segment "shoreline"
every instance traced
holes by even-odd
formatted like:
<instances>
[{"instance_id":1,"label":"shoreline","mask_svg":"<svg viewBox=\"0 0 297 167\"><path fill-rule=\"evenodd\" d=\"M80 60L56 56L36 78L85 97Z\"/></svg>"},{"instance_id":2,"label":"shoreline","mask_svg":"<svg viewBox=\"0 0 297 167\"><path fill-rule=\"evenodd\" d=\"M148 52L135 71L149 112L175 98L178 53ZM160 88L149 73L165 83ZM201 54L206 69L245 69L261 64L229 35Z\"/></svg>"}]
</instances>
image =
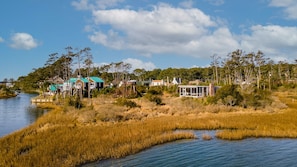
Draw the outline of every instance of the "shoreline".
<instances>
[{"instance_id":1,"label":"shoreline","mask_svg":"<svg viewBox=\"0 0 297 167\"><path fill-rule=\"evenodd\" d=\"M17 97L18 94L14 94L12 95L0 95L0 99L6 99L10 98Z\"/></svg>"}]
</instances>

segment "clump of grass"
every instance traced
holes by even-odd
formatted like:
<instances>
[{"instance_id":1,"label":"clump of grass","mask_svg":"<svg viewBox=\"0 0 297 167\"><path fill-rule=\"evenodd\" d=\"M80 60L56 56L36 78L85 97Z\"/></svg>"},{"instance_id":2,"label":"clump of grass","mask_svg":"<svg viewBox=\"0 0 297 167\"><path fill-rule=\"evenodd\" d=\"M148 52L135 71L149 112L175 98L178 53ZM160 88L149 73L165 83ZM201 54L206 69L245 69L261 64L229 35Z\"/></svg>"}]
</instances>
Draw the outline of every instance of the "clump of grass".
<instances>
[{"instance_id":1,"label":"clump of grass","mask_svg":"<svg viewBox=\"0 0 297 167\"><path fill-rule=\"evenodd\" d=\"M208 134L203 134L202 137L203 140L211 140L212 138L212 136Z\"/></svg>"}]
</instances>

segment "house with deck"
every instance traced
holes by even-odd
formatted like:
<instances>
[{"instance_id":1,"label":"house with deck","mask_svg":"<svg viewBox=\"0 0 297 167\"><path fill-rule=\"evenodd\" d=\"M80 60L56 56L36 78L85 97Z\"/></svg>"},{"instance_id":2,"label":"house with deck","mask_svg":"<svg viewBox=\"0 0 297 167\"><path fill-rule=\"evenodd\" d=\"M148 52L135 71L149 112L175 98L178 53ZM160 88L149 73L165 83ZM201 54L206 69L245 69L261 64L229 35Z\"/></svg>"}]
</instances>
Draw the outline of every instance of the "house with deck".
<instances>
[{"instance_id":1,"label":"house with deck","mask_svg":"<svg viewBox=\"0 0 297 167\"><path fill-rule=\"evenodd\" d=\"M215 93L219 87L214 86L213 84L209 84L209 86L193 85L179 85L178 88L179 96L182 97L189 97L198 98L210 96L214 96L215 94Z\"/></svg>"},{"instance_id":2,"label":"house with deck","mask_svg":"<svg viewBox=\"0 0 297 167\"><path fill-rule=\"evenodd\" d=\"M64 95L69 94L67 95L72 95L76 94L78 90L82 90L84 96L87 96L87 94L89 90L89 88L91 92L95 90L99 90L98 91L104 87L104 80L100 79L102 78L91 76L93 77L83 77L71 78L62 84L53 84L49 86L49 91L52 93L63 93Z\"/></svg>"}]
</instances>

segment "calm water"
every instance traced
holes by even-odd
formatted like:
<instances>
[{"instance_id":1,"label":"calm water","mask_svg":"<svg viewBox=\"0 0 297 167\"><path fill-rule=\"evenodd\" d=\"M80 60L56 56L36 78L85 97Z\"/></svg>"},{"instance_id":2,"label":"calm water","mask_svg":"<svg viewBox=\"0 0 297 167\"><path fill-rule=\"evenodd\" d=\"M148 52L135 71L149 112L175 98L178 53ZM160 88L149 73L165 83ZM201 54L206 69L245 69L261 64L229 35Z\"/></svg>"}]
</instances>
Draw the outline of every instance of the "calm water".
<instances>
[{"instance_id":1,"label":"calm water","mask_svg":"<svg viewBox=\"0 0 297 167\"><path fill-rule=\"evenodd\" d=\"M112 166L116 167L120 166L149 167L192 167L207 167L211 166L230 167L241 167L245 166L258 167L289 167L297 165L297 139L273 139L269 138L263 139L257 139L253 138L239 141L227 141L216 139L214 136L215 132L206 132L214 137L214 140L206 141L201 139L193 140L186 140L175 142L153 147L153 148L146 150L134 155L128 156L125 158L113 160L107 160L91 164L85 165L85 167L108 167ZM195 133L200 138L204 132L199 131Z\"/></svg>"},{"instance_id":2,"label":"calm water","mask_svg":"<svg viewBox=\"0 0 297 167\"><path fill-rule=\"evenodd\" d=\"M31 104L30 99L36 95L32 94L28 94L20 93L17 97L5 99L0 99L0 137L1 137L15 131L27 126L33 122L40 116L46 112L45 110L38 109L33 105Z\"/></svg>"}]
</instances>

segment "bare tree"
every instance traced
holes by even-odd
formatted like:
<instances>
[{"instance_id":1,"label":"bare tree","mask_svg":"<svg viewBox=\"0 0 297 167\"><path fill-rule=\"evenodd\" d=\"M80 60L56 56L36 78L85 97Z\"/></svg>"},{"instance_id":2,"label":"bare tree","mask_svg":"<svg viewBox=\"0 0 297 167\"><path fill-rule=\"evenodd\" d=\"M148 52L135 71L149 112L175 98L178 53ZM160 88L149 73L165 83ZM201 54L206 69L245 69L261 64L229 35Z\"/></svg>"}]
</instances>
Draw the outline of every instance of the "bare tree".
<instances>
[{"instance_id":1,"label":"bare tree","mask_svg":"<svg viewBox=\"0 0 297 167\"><path fill-rule=\"evenodd\" d=\"M262 76L261 67L265 65L267 59L264 56L263 52L260 51L259 50L255 56L255 59L257 70L258 68L257 73L257 87L259 90L260 86L260 83L262 79Z\"/></svg>"},{"instance_id":2,"label":"bare tree","mask_svg":"<svg viewBox=\"0 0 297 167\"><path fill-rule=\"evenodd\" d=\"M214 80L217 85L219 81L218 78L218 69L220 56L217 55L217 54L213 54L215 55L211 56L212 60L211 64L212 68L213 66Z\"/></svg>"}]
</instances>

